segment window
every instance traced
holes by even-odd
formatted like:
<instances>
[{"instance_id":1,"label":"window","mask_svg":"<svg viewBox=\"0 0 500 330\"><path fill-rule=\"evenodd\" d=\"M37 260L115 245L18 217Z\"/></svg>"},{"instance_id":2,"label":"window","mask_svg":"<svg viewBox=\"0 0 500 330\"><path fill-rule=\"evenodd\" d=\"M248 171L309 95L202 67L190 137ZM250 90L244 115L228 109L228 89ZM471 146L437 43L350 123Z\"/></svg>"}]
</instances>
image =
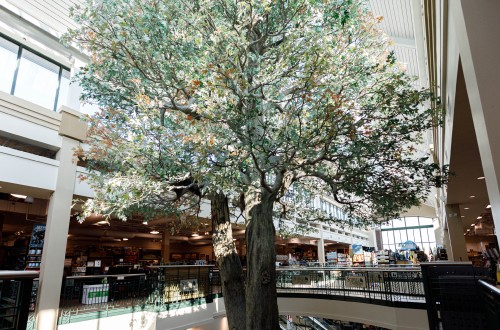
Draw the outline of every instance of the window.
<instances>
[{"instance_id":1,"label":"window","mask_svg":"<svg viewBox=\"0 0 500 330\"><path fill-rule=\"evenodd\" d=\"M69 70L37 54L21 45L19 45L0 36L0 74L2 78L0 81L0 90L19 97L49 109L55 110L65 103L69 87L69 82L70 74Z\"/></svg>"},{"instance_id":2,"label":"window","mask_svg":"<svg viewBox=\"0 0 500 330\"><path fill-rule=\"evenodd\" d=\"M15 44L7 40L0 38L0 74L2 78L0 80L0 90L7 93L11 93L12 83L16 69L17 63L17 59L19 51L19 47Z\"/></svg>"},{"instance_id":3,"label":"window","mask_svg":"<svg viewBox=\"0 0 500 330\"><path fill-rule=\"evenodd\" d=\"M381 226L382 236L382 241L384 249L390 249L394 251L400 248L401 244L408 240L414 241L421 250L436 246L436 241L431 218L415 217L407 217L409 218L395 219Z\"/></svg>"}]
</instances>

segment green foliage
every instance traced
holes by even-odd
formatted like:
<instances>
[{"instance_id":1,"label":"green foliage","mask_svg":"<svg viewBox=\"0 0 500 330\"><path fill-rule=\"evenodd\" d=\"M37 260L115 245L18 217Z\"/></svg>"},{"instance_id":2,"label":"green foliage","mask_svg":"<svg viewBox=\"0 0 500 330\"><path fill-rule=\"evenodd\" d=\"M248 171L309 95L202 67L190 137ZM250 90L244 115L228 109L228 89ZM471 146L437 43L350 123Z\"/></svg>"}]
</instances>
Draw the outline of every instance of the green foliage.
<instances>
[{"instance_id":1,"label":"green foliage","mask_svg":"<svg viewBox=\"0 0 500 330\"><path fill-rule=\"evenodd\" d=\"M148 0L88 0L84 8L78 8L74 17L81 27L67 34L66 39L78 44L91 55L92 62L79 73L78 80L84 90L84 99L97 101L103 110L91 119L90 149L84 154L91 168L99 172L90 174L99 192L90 209L99 211L99 205L106 205L107 212L116 212L124 219L128 212L148 211L152 217L187 204L185 200L173 198L172 192L181 178L188 178L201 192L217 190L234 197L253 187L270 192L276 199L276 215L284 219L341 221L312 207L300 198L325 194L333 196L358 226L397 217L402 210L418 204L426 198L432 185L440 186L447 175L428 159L427 155L417 151L424 133L435 125L436 109L425 109L431 98L429 91L414 89L414 79L407 76L389 48L389 39L378 29L378 22L359 1L320 1ZM285 196L292 186L301 193L290 199ZM194 201L188 193L188 204Z\"/></svg>"}]
</instances>

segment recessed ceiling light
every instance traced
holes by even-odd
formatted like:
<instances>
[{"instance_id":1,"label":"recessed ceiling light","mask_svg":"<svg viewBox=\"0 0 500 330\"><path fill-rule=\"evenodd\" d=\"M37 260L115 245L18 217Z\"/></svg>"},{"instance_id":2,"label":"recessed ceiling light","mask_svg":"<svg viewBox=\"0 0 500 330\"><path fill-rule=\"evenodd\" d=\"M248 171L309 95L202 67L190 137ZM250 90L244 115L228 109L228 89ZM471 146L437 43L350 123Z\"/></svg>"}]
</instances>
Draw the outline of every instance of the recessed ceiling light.
<instances>
[{"instance_id":1,"label":"recessed ceiling light","mask_svg":"<svg viewBox=\"0 0 500 330\"><path fill-rule=\"evenodd\" d=\"M482 180L486 178L483 176L477 178L478 180Z\"/></svg>"},{"instance_id":2,"label":"recessed ceiling light","mask_svg":"<svg viewBox=\"0 0 500 330\"><path fill-rule=\"evenodd\" d=\"M12 196L18 198L26 199L27 196L26 195L14 194L9 194Z\"/></svg>"},{"instance_id":3,"label":"recessed ceiling light","mask_svg":"<svg viewBox=\"0 0 500 330\"><path fill-rule=\"evenodd\" d=\"M478 216L477 219L482 219L482 216Z\"/></svg>"},{"instance_id":4,"label":"recessed ceiling light","mask_svg":"<svg viewBox=\"0 0 500 330\"><path fill-rule=\"evenodd\" d=\"M468 197L472 198L475 198L477 196L472 195Z\"/></svg>"},{"instance_id":5,"label":"recessed ceiling light","mask_svg":"<svg viewBox=\"0 0 500 330\"><path fill-rule=\"evenodd\" d=\"M461 217L463 218L466 217L462 215Z\"/></svg>"},{"instance_id":6,"label":"recessed ceiling light","mask_svg":"<svg viewBox=\"0 0 500 330\"><path fill-rule=\"evenodd\" d=\"M470 209L468 207L464 207L465 211L466 210Z\"/></svg>"},{"instance_id":7,"label":"recessed ceiling light","mask_svg":"<svg viewBox=\"0 0 500 330\"><path fill-rule=\"evenodd\" d=\"M97 224L95 225L106 225L104 224L110 225L110 224L107 220L103 220L95 223Z\"/></svg>"},{"instance_id":8,"label":"recessed ceiling light","mask_svg":"<svg viewBox=\"0 0 500 330\"><path fill-rule=\"evenodd\" d=\"M474 227L475 225L476 224L471 224L471 227Z\"/></svg>"},{"instance_id":9,"label":"recessed ceiling light","mask_svg":"<svg viewBox=\"0 0 500 330\"><path fill-rule=\"evenodd\" d=\"M128 241L128 238L122 238L123 241Z\"/></svg>"},{"instance_id":10,"label":"recessed ceiling light","mask_svg":"<svg viewBox=\"0 0 500 330\"><path fill-rule=\"evenodd\" d=\"M160 233L158 232L160 231L154 230L150 232L150 233L155 235Z\"/></svg>"},{"instance_id":11,"label":"recessed ceiling light","mask_svg":"<svg viewBox=\"0 0 500 330\"><path fill-rule=\"evenodd\" d=\"M487 209L491 208L491 205L487 205L486 207Z\"/></svg>"},{"instance_id":12,"label":"recessed ceiling light","mask_svg":"<svg viewBox=\"0 0 500 330\"><path fill-rule=\"evenodd\" d=\"M469 230L471 229L467 229L467 232L471 231Z\"/></svg>"},{"instance_id":13,"label":"recessed ceiling light","mask_svg":"<svg viewBox=\"0 0 500 330\"><path fill-rule=\"evenodd\" d=\"M198 233L194 233L190 236L194 237L198 237L200 235Z\"/></svg>"}]
</instances>

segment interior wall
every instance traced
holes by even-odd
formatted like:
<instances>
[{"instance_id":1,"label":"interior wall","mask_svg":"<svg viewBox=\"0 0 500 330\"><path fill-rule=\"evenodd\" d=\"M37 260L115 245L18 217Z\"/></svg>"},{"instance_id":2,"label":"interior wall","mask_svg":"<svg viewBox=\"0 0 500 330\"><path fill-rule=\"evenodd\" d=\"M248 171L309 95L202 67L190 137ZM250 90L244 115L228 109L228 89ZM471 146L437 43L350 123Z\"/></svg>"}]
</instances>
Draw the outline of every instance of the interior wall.
<instances>
[{"instance_id":1,"label":"interior wall","mask_svg":"<svg viewBox=\"0 0 500 330\"><path fill-rule=\"evenodd\" d=\"M473 251L477 252L484 251L487 245L491 243L495 243L497 241L496 240L495 236L491 235L492 236L465 236L466 243L466 247L467 251L473 250Z\"/></svg>"}]
</instances>

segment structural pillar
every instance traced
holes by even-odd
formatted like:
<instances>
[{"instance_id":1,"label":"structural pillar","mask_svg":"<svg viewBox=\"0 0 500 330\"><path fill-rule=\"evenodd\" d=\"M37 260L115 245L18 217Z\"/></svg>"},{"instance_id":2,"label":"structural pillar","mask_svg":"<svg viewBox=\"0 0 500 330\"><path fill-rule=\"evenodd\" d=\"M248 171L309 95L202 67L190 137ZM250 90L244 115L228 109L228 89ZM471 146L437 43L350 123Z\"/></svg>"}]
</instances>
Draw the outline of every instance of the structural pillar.
<instances>
[{"instance_id":1,"label":"structural pillar","mask_svg":"<svg viewBox=\"0 0 500 330\"><path fill-rule=\"evenodd\" d=\"M36 308L36 330L55 330L57 326L59 303L63 274L69 222L76 176L76 160L74 156L75 148L79 146L80 141L84 140L86 135L86 125L80 119L80 114L68 108L63 107L61 111L61 123L59 133L62 139L61 147L56 157L59 162L59 168L56 181L55 190L50 197L42 256L39 285Z\"/></svg>"},{"instance_id":2,"label":"structural pillar","mask_svg":"<svg viewBox=\"0 0 500 330\"><path fill-rule=\"evenodd\" d=\"M469 261L467 254L464 233L463 224L461 218L460 209L458 204L447 204L446 207L446 217L448 231L447 232L448 236L449 236L447 248L447 252L449 260L454 261Z\"/></svg>"},{"instance_id":3,"label":"structural pillar","mask_svg":"<svg viewBox=\"0 0 500 330\"><path fill-rule=\"evenodd\" d=\"M452 27L457 37L457 42L461 61L478 145L490 203L497 235L500 231L500 148L497 147L500 140L500 131L497 126L500 119L500 104L498 100L498 92L500 88L500 66L498 62L500 55L500 44L497 40L496 36L500 35L500 26L498 22L498 14L500 10L500 1L482 0L471 1L465 0L449 1L449 9Z\"/></svg>"},{"instance_id":4,"label":"structural pillar","mask_svg":"<svg viewBox=\"0 0 500 330\"><path fill-rule=\"evenodd\" d=\"M323 235L323 231L324 230L320 229L320 237L317 242L318 254L318 261L319 263L324 264L326 261L325 257L324 240Z\"/></svg>"},{"instance_id":5,"label":"structural pillar","mask_svg":"<svg viewBox=\"0 0 500 330\"><path fill-rule=\"evenodd\" d=\"M168 228L165 228L164 232L163 233L161 248L161 254L163 262L163 263L167 263L170 262L170 232Z\"/></svg>"}]
</instances>

